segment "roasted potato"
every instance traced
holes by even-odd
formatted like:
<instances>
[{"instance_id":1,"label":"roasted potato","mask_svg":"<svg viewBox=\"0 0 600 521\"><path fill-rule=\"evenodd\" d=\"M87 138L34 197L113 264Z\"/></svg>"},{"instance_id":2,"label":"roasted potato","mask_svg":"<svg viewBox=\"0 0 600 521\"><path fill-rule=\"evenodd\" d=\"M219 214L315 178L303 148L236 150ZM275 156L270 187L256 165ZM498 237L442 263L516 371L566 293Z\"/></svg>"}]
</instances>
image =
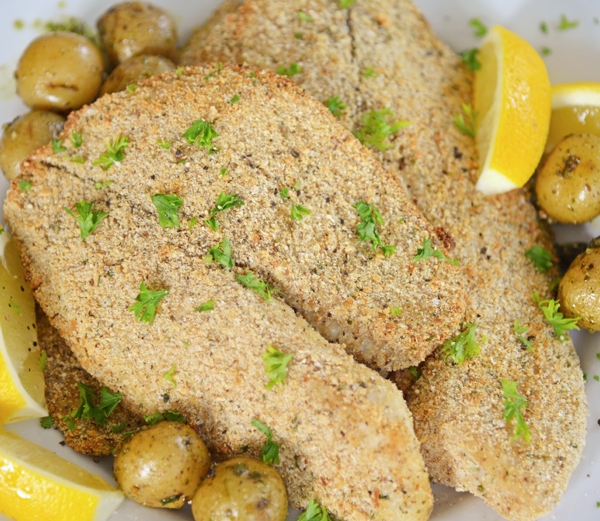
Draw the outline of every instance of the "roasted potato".
<instances>
[{"instance_id":1,"label":"roasted potato","mask_svg":"<svg viewBox=\"0 0 600 521\"><path fill-rule=\"evenodd\" d=\"M104 61L101 53L94 43L82 36L71 32L57 32L43 35L32 41L21 56L16 70L17 92L27 105L35 109L52 110L62 112L77 109L95 100L103 80Z\"/></svg>"},{"instance_id":2,"label":"roasted potato","mask_svg":"<svg viewBox=\"0 0 600 521\"><path fill-rule=\"evenodd\" d=\"M8 180L13 180L20 172L20 164L36 149L56 138L64 126L65 118L53 112L34 110L17 118L7 126L0 140L0 166Z\"/></svg>"},{"instance_id":3,"label":"roasted potato","mask_svg":"<svg viewBox=\"0 0 600 521\"><path fill-rule=\"evenodd\" d=\"M564 223L576 224L588 221L600 214L600 136L588 134L568 135L554 148L545 161L537 175L535 189L540 207L554 220Z\"/></svg>"},{"instance_id":4,"label":"roasted potato","mask_svg":"<svg viewBox=\"0 0 600 521\"><path fill-rule=\"evenodd\" d=\"M124 2L111 8L98 20L97 25L102 43L109 59L114 66L138 55L160 55L177 62L178 55L176 46L177 36L175 24L163 10L148 3L138 2Z\"/></svg>"},{"instance_id":5,"label":"roasted potato","mask_svg":"<svg viewBox=\"0 0 600 521\"><path fill-rule=\"evenodd\" d=\"M273 468L256 459L239 457L224 462L217 466L214 474L203 480L192 500L192 511L195 521L285 521L287 515L288 503L287 492L282 479L277 471Z\"/></svg>"},{"instance_id":6,"label":"roasted potato","mask_svg":"<svg viewBox=\"0 0 600 521\"><path fill-rule=\"evenodd\" d=\"M118 65L109 76L101 88L100 95L124 90L128 85L133 84L142 79L163 73L172 71L176 69L175 64L170 60L162 56L146 55L133 57Z\"/></svg>"},{"instance_id":7,"label":"roasted potato","mask_svg":"<svg viewBox=\"0 0 600 521\"><path fill-rule=\"evenodd\" d=\"M202 479L210 469L210 456L204 442L192 428L182 423L164 421L140 431L133 435L130 440L123 444L116 454L113 467L115 477L120 487L127 497L145 506L172 509L181 508L193 495Z\"/></svg>"},{"instance_id":8,"label":"roasted potato","mask_svg":"<svg viewBox=\"0 0 600 521\"><path fill-rule=\"evenodd\" d=\"M600 331L600 239L596 239L585 251L577 256L565 274L559 286L558 296L561 306L560 310L568 317L580 317L578 325L592 331Z\"/></svg>"}]
</instances>

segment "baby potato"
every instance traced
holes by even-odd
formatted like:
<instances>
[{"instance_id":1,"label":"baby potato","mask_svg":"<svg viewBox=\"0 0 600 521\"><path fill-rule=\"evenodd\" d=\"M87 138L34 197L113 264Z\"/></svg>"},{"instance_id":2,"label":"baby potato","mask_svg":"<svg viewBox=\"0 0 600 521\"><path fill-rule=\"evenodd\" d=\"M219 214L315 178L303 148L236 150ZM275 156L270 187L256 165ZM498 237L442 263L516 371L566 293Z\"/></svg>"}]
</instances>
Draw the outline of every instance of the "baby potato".
<instances>
[{"instance_id":1,"label":"baby potato","mask_svg":"<svg viewBox=\"0 0 600 521\"><path fill-rule=\"evenodd\" d=\"M280 475L275 469L258 460L244 457L239 457L224 462L217 466L214 474L204 479L193 498L192 503L192 511L195 521L285 521L287 515L288 505L287 491Z\"/></svg>"},{"instance_id":2,"label":"baby potato","mask_svg":"<svg viewBox=\"0 0 600 521\"><path fill-rule=\"evenodd\" d=\"M0 140L0 167L3 171L7 179L12 180L20 174L20 163L39 147L48 143L59 135L64 125L65 120L63 116L48 111L34 110L17 118L7 126Z\"/></svg>"},{"instance_id":3,"label":"baby potato","mask_svg":"<svg viewBox=\"0 0 600 521\"><path fill-rule=\"evenodd\" d=\"M535 188L540 207L554 220L564 223L576 224L588 221L600 214L600 136L588 134L568 135L551 152L538 173Z\"/></svg>"},{"instance_id":4,"label":"baby potato","mask_svg":"<svg viewBox=\"0 0 600 521\"><path fill-rule=\"evenodd\" d=\"M125 61L134 56L145 54L150 55L161 55L176 62L178 55L176 46L177 35L174 23L163 10L148 3L140 2L124 2L111 8L98 20L97 25L102 43L109 59L114 66Z\"/></svg>"},{"instance_id":5,"label":"baby potato","mask_svg":"<svg viewBox=\"0 0 600 521\"><path fill-rule=\"evenodd\" d=\"M127 497L145 506L172 509L180 508L193 496L202 478L209 472L211 460L205 444L192 428L182 423L164 421L136 433L120 449L115 457L113 468L116 480Z\"/></svg>"},{"instance_id":6,"label":"baby potato","mask_svg":"<svg viewBox=\"0 0 600 521\"><path fill-rule=\"evenodd\" d=\"M585 251L577 256L565 274L559 286L558 296L561 306L560 310L567 317L580 317L578 325L592 331L600 331L600 240L596 239Z\"/></svg>"},{"instance_id":7,"label":"baby potato","mask_svg":"<svg viewBox=\"0 0 600 521\"><path fill-rule=\"evenodd\" d=\"M147 55L135 56L118 65L109 76L101 88L100 95L116 92L123 90L129 85L139 80L163 73L174 71L176 68L175 64L170 60L161 56Z\"/></svg>"},{"instance_id":8,"label":"baby potato","mask_svg":"<svg viewBox=\"0 0 600 521\"><path fill-rule=\"evenodd\" d=\"M27 105L35 109L55 110L61 112L77 109L95 100L102 83L104 68L104 61L101 53L94 43L82 36L71 32L57 32L43 35L32 41L21 56L16 71L17 91Z\"/></svg>"}]
</instances>

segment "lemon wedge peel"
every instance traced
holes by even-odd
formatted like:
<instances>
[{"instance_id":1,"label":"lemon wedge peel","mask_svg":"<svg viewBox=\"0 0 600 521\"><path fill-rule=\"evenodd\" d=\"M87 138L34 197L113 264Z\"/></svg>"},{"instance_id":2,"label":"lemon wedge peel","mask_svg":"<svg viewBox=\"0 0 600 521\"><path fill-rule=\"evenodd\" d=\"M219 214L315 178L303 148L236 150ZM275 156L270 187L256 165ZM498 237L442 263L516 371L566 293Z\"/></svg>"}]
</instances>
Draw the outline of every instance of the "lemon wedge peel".
<instances>
[{"instance_id":1,"label":"lemon wedge peel","mask_svg":"<svg viewBox=\"0 0 600 521\"><path fill-rule=\"evenodd\" d=\"M593 106L600 107L600 82L574 82L576 83L560 84L553 86L551 90L552 104L552 109L557 109L565 107L582 106Z\"/></svg>"},{"instance_id":2,"label":"lemon wedge peel","mask_svg":"<svg viewBox=\"0 0 600 521\"><path fill-rule=\"evenodd\" d=\"M544 62L530 44L514 33L500 26L493 26L481 45L479 56L482 67L475 73L474 100L475 110L478 114L477 125L478 132L476 142L482 166L476 189L487 195L495 195L523 186L533 174L543 154L549 127L551 107L550 82Z\"/></svg>"},{"instance_id":3,"label":"lemon wedge peel","mask_svg":"<svg viewBox=\"0 0 600 521\"><path fill-rule=\"evenodd\" d=\"M32 293L24 278L24 274L16 244L8 232L4 231L0 235L0 387L0 425L44 416L48 414L45 407L43 374L40 366L35 323L35 308Z\"/></svg>"},{"instance_id":4,"label":"lemon wedge peel","mask_svg":"<svg viewBox=\"0 0 600 521\"><path fill-rule=\"evenodd\" d=\"M0 428L0 513L18 521L62 521L73 519L80 521L105 521L124 499L123 493L111 486L99 477L56 455L47 449L36 445L11 432Z\"/></svg>"}]
</instances>

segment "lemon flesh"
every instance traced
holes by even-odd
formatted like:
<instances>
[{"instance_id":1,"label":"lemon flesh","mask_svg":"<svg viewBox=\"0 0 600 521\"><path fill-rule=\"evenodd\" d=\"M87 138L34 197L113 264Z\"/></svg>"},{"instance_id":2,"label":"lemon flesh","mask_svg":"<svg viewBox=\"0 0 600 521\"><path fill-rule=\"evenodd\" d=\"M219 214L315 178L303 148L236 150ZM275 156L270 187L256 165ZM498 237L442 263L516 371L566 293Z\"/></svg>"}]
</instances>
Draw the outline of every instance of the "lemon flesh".
<instances>
[{"instance_id":1,"label":"lemon flesh","mask_svg":"<svg viewBox=\"0 0 600 521\"><path fill-rule=\"evenodd\" d=\"M546 146L546 152L550 152L558 142L568 135L573 134L587 133L600 135L600 83L596 82L576 82L578 83L561 84L552 87L552 111L549 134Z\"/></svg>"},{"instance_id":2,"label":"lemon flesh","mask_svg":"<svg viewBox=\"0 0 600 521\"><path fill-rule=\"evenodd\" d=\"M48 414L45 408L43 375L40 365L40 354L37 341L34 300L30 289L24 278L23 269L15 241L9 234L0 227L0 300L0 390L0 424L41 417Z\"/></svg>"},{"instance_id":3,"label":"lemon flesh","mask_svg":"<svg viewBox=\"0 0 600 521\"><path fill-rule=\"evenodd\" d=\"M17 521L102 521L108 518L124 499L123 494L96 475L90 473L74 464L63 459L46 449L30 442L13 433L0 428L0 513Z\"/></svg>"},{"instance_id":4,"label":"lemon flesh","mask_svg":"<svg viewBox=\"0 0 600 521\"><path fill-rule=\"evenodd\" d=\"M489 32L481 46L479 57L481 68L475 72L474 95L474 109L477 115L476 122L477 134L476 141L481 164L481 171L476 188L487 195L502 193L523 186L533 174L543 153L548 133L551 108L550 83L544 62L530 44L514 33L500 26L494 26Z\"/></svg>"}]
</instances>

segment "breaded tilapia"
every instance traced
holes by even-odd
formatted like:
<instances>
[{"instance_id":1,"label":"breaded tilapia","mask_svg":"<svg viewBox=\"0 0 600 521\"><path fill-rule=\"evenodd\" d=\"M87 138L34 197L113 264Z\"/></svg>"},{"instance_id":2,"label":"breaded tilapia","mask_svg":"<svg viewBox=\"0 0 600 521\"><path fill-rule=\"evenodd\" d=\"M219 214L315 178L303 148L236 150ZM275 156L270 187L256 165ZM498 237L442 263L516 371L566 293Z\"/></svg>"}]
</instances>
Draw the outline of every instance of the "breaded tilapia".
<instances>
[{"instance_id":1,"label":"breaded tilapia","mask_svg":"<svg viewBox=\"0 0 600 521\"><path fill-rule=\"evenodd\" d=\"M458 56L435 36L421 14L408 0L361 0L344 9L330 0L301 0L292 3L280 0L229 1L190 41L181 55L185 65L210 60L242 62L287 74L295 62L294 80L319 100L328 104L336 95L346 106L339 121L358 133L365 128L365 116L371 111L388 111L387 122L406 121L411 124L390 138L392 148L374 151L388 172L403 180L413 200L433 225L447 231L451 255L459 259L469 274L467 322L478 324L475 335L482 353L456 366L440 352L426 363L423 374L412 391L409 401L428 470L436 481L475 493L508 519L527 520L542 516L556 506L583 451L587 410L580 364L569 338L558 339L531 296L536 291L545 297L552 273L540 274L524 254L536 244L553 251L549 233L538 224L536 213L525 189L487 198L476 191L477 157L473 140L456 129L453 118L462 112L462 103L471 103L472 76ZM505 422L502 378L515 383L528 402L523 415L531 430L531 442L514 437L515 421ZM519 339L514 325L518 319L534 349L528 350Z\"/></svg>"},{"instance_id":2,"label":"breaded tilapia","mask_svg":"<svg viewBox=\"0 0 600 521\"><path fill-rule=\"evenodd\" d=\"M32 187L24 192L14 182L5 200L5 217L22 249L25 268L35 296L84 369L113 392L122 392L124 405L141 415L175 409L186 415L218 457L245 453L257 456L266 437L251 424L257 418L272 430L273 439L280 444L281 470L293 505L303 507L315 496L338 520L426 520L433 505L429 482L402 394L379 374L358 363L337 344L330 344L284 301L301 302L299 295L310 295L315 310L328 301L324 314L355 313L358 332L376 315L391 335L412 335L400 317L390 316L383 303L403 306L418 328L436 328L436 314L446 309L445 293L460 292L453 275L461 272L441 259L411 260L418 246L434 233L411 204L385 193L398 184L383 174L377 162L318 102L307 96L290 81L270 73L215 65L149 79L132 91L110 95L70 116L61 135L66 151L55 155L49 146L39 150L21 169ZM395 254L387 258L357 237L358 216L351 203L361 198L378 207L386 223L378 223L381 240L398 246ZM270 346L292 356L285 380L271 389L264 358ZM90 211L108 213L82 242L76 216L87 212L80 201L93 205ZM393 283L422 287L422 303L412 302ZM241 196L244 206L222 203L213 213L220 194ZM312 212L301 220L291 219L291 204L302 204ZM132 306L147 299L147 322L137 320ZM83 145L76 149L68 138L74 130L83 133ZM418 306L433 306L429 316L412 315ZM151 199L158 194L178 197L161 198L161 214ZM168 291L157 304L147 292ZM342 278L356 283L337 286L336 265ZM280 289L283 297L264 298ZM83 164L71 161L74 156L85 158ZM288 199L279 195L286 187ZM259 275L253 280L249 268Z\"/></svg>"}]
</instances>

